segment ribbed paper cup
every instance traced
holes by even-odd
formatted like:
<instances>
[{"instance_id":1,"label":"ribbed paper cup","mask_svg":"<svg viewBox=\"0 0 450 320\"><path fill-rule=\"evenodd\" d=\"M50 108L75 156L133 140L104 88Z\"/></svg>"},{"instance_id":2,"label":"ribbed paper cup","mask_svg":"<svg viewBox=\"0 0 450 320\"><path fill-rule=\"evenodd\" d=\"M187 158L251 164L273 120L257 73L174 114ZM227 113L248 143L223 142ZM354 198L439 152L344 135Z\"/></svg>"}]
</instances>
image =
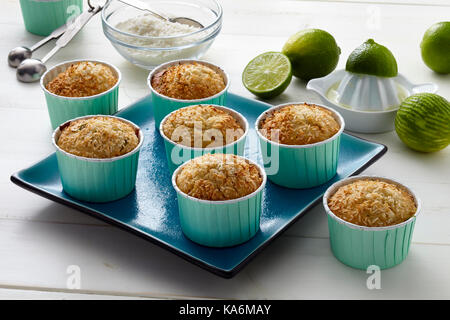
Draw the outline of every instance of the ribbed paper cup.
<instances>
[{"instance_id":1,"label":"ribbed paper cup","mask_svg":"<svg viewBox=\"0 0 450 320\"><path fill-rule=\"evenodd\" d=\"M262 200L263 192L266 182L266 176L263 169L255 163L247 159L251 163L257 166L263 179L261 186L251 194L237 199L220 201L201 200L188 195L181 191L176 184L176 177L180 171L188 162L177 168L172 177L172 183L177 193L180 223L183 232L187 238L199 244L212 247L227 247L237 245L245 242L252 238L260 228L260 218L262 207Z\"/></svg>"},{"instance_id":2,"label":"ribbed paper cup","mask_svg":"<svg viewBox=\"0 0 450 320\"><path fill-rule=\"evenodd\" d=\"M118 108L118 100L119 86L122 77L119 69L112 65L102 61L87 59L77 60L67 61L57 65L45 72L40 81L41 88L44 92L47 104L50 119L53 130L68 120L87 115L111 115L117 112ZM108 90L99 94L85 97L70 97L60 96L52 93L46 89L47 84L73 64L86 61L89 62L99 63L108 66L117 79L116 84Z\"/></svg>"},{"instance_id":3,"label":"ribbed paper cup","mask_svg":"<svg viewBox=\"0 0 450 320\"><path fill-rule=\"evenodd\" d=\"M313 104L330 111L340 126L340 130L330 138L320 142L304 145L289 145L277 143L266 138L260 131L260 122L275 111L289 105L301 104L303 103L296 102L279 105L269 109L263 113L257 118L255 126L260 144L266 172L269 180L278 185L290 188L311 188L322 184L328 181L334 177L337 171L340 145L340 138L345 126L344 120L340 114L334 110L323 105Z\"/></svg>"},{"instance_id":4,"label":"ribbed paper cup","mask_svg":"<svg viewBox=\"0 0 450 320\"><path fill-rule=\"evenodd\" d=\"M166 155L170 172L173 173L178 166L194 158L208 153L213 154L215 153L232 154L243 156L244 152L245 144L248 133L249 126L245 117L236 111L226 107L217 105L212 105L208 104L207 106L211 106L224 111L231 115L241 126L244 130L244 134L237 140L224 146L203 148L197 147L188 147L177 143L171 140L164 134L163 125L170 115L171 113L166 116L161 122L159 129L160 133L164 140Z\"/></svg>"},{"instance_id":5,"label":"ribbed paper cup","mask_svg":"<svg viewBox=\"0 0 450 320\"><path fill-rule=\"evenodd\" d=\"M147 83L151 91L151 98L153 111L155 119L155 128L158 129L163 118L171 112L186 106L193 105L204 104L225 105L226 98L230 82L229 78L226 72L219 67L211 63L205 61L197 60L183 59L172 61L162 64L153 70L148 76ZM226 84L225 88L221 91L213 96L201 99L185 100L168 97L157 92L152 86L151 81L155 75L173 65L195 63L193 62L207 66L219 73L223 78Z\"/></svg>"},{"instance_id":6,"label":"ribbed paper cup","mask_svg":"<svg viewBox=\"0 0 450 320\"><path fill-rule=\"evenodd\" d=\"M413 191L402 184L394 180L382 177L370 176L355 176L337 182L328 188L323 198L323 205L327 214L331 249L336 258L343 263L354 268L366 270L369 266L374 265L382 269L390 268L399 264L407 257L415 224L416 218L421 209L421 203L419 199ZM346 221L336 216L328 207L328 199L342 186L358 180L368 180L379 180L396 185L406 190L413 196L417 209L414 215L407 220L399 224L383 227L372 227L360 226Z\"/></svg>"},{"instance_id":7,"label":"ribbed paper cup","mask_svg":"<svg viewBox=\"0 0 450 320\"><path fill-rule=\"evenodd\" d=\"M46 36L50 34L56 29L67 22L68 20L77 17L83 10L83 0L20 0L20 4L25 27L31 33L43 36Z\"/></svg>"},{"instance_id":8,"label":"ribbed paper cup","mask_svg":"<svg viewBox=\"0 0 450 320\"><path fill-rule=\"evenodd\" d=\"M52 137L52 141L56 151L58 166L64 191L74 198L85 201L92 202L107 202L120 199L131 193L135 186L139 154L143 141L143 134L139 127L133 123L125 119L111 116L106 117L115 118L133 126L138 134L139 142L135 149L121 156L104 159L90 158L73 155L61 149L57 144L62 129L70 124L71 121L105 115L94 115L81 117L68 121L55 130Z\"/></svg>"}]
</instances>

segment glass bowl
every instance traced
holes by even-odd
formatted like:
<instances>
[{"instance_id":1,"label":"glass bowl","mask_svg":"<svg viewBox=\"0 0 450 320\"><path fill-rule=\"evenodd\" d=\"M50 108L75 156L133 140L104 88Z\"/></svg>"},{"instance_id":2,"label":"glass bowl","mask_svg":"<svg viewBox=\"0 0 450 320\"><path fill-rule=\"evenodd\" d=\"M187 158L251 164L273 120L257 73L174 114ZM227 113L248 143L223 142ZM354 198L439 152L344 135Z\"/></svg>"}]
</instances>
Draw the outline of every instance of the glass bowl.
<instances>
[{"instance_id":1,"label":"glass bowl","mask_svg":"<svg viewBox=\"0 0 450 320\"><path fill-rule=\"evenodd\" d=\"M142 36L125 32L120 30L116 27L118 23L123 22L129 19L148 13L122 3L121 1L112 0L107 3L102 11L102 23L104 34L110 41L116 50L127 60L139 67L150 70L163 63L174 60L183 59L198 59L207 51L220 31L222 24L222 8L216 0L142 0L150 5L156 12L162 12L171 17L185 17L193 19L201 23L205 28L189 33L180 35L155 37L151 36Z\"/></svg>"}]
</instances>

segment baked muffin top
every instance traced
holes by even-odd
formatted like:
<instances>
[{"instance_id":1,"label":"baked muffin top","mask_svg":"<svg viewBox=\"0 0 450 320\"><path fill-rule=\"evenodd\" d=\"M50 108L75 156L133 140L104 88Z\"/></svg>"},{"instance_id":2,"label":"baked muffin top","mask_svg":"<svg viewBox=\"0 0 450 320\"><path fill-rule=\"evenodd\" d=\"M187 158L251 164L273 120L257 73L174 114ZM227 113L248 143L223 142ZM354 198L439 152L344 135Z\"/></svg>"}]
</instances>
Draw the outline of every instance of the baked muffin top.
<instances>
[{"instance_id":1,"label":"baked muffin top","mask_svg":"<svg viewBox=\"0 0 450 320\"><path fill-rule=\"evenodd\" d=\"M201 63L191 62L193 63L182 63L173 65L162 71L154 75L151 80L151 84L154 90L161 94L172 98L186 100L202 99L205 98L210 97L222 91L227 86L222 76L215 70Z\"/></svg>"},{"instance_id":2,"label":"baked muffin top","mask_svg":"<svg viewBox=\"0 0 450 320\"><path fill-rule=\"evenodd\" d=\"M73 64L47 84L46 89L50 92L59 96L74 97L85 97L99 94L108 90L116 84L118 80L117 78L109 67L101 63L85 61Z\"/></svg>"},{"instance_id":3,"label":"baked muffin top","mask_svg":"<svg viewBox=\"0 0 450 320\"><path fill-rule=\"evenodd\" d=\"M380 227L398 224L407 220L414 215L417 209L413 196L405 189L395 184L379 180L362 179L342 186L328 199L328 207L334 214L344 220L357 225L371 227Z\"/></svg>"},{"instance_id":4,"label":"baked muffin top","mask_svg":"<svg viewBox=\"0 0 450 320\"><path fill-rule=\"evenodd\" d=\"M62 128L60 136L56 144L63 150L74 155L89 158L110 158L123 155L135 149L139 142L138 134L133 126L116 118L99 116L70 121L69 125Z\"/></svg>"},{"instance_id":5,"label":"baked muffin top","mask_svg":"<svg viewBox=\"0 0 450 320\"><path fill-rule=\"evenodd\" d=\"M162 127L163 131L167 138L176 143L190 147L203 147L201 148L221 146L229 144L239 139L244 134L244 130L238 121L232 115L225 111L210 105L196 105L187 107L177 110L167 117Z\"/></svg>"},{"instance_id":6,"label":"baked muffin top","mask_svg":"<svg viewBox=\"0 0 450 320\"><path fill-rule=\"evenodd\" d=\"M259 130L263 136L270 140L273 140L278 129L278 142L282 144L293 145L304 145L316 143L327 139L339 132L340 126L333 116L332 112L317 105L304 103L305 104L295 104L286 106L279 109L270 114L261 121Z\"/></svg>"},{"instance_id":7,"label":"baked muffin top","mask_svg":"<svg viewBox=\"0 0 450 320\"><path fill-rule=\"evenodd\" d=\"M255 191L261 186L263 179L257 166L243 158L232 154L207 154L200 157L195 158L188 163L181 169L176 178L176 184L181 191L188 195L199 199L216 201L221 200L229 200L243 197Z\"/></svg>"}]
</instances>

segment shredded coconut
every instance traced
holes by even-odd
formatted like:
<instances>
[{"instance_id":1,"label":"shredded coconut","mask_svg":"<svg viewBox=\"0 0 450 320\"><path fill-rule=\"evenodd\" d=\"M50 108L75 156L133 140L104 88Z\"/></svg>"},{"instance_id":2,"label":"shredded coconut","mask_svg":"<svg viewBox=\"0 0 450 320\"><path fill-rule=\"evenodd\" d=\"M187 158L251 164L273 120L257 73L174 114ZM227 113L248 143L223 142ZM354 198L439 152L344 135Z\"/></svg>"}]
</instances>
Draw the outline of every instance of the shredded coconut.
<instances>
[{"instance_id":1,"label":"shredded coconut","mask_svg":"<svg viewBox=\"0 0 450 320\"><path fill-rule=\"evenodd\" d=\"M403 222L410 218L416 211L416 205L413 197L407 190L399 186L379 180L374 180L362 179L340 187L328 200L328 206L335 215L351 223L363 226L372 227L379 227L393 225Z\"/></svg>"},{"instance_id":2,"label":"shredded coconut","mask_svg":"<svg viewBox=\"0 0 450 320\"><path fill-rule=\"evenodd\" d=\"M136 35L151 37L167 37L187 34L199 30L199 28L176 22L171 22L161 19L156 18L150 14L144 14L124 21L117 24L116 28L122 31ZM166 39L153 42L155 47L164 47L179 46L179 39ZM135 43L138 44L147 45L146 39L143 39L142 42Z\"/></svg>"},{"instance_id":3,"label":"shredded coconut","mask_svg":"<svg viewBox=\"0 0 450 320\"><path fill-rule=\"evenodd\" d=\"M72 65L63 72L59 74L50 82L46 86L47 90L57 95L69 97L85 97L99 94L110 89L116 84L118 80L109 67L99 63L84 61Z\"/></svg>"},{"instance_id":4,"label":"shredded coconut","mask_svg":"<svg viewBox=\"0 0 450 320\"><path fill-rule=\"evenodd\" d=\"M110 158L123 155L135 149L139 143L139 139L136 132L136 129L129 124L116 118L100 116L71 121L68 126L61 129L62 131L57 143L60 148L65 151L75 155L90 158Z\"/></svg>"},{"instance_id":5,"label":"shredded coconut","mask_svg":"<svg viewBox=\"0 0 450 320\"><path fill-rule=\"evenodd\" d=\"M176 182L181 191L191 196L199 199L216 201L219 200L229 200L243 197L257 190L262 183L263 179L257 166L254 165L244 158L231 154L205 154L205 155L195 158L183 167L177 176Z\"/></svg>"},{"instance_id":6,"label":"shredded coconut","mask_svg":"<svg viewBox=\"0 0 450 320\"><path fill-rule=\"evenodd\" d=\"M135 35L147 37L171 37L185 35L200 30L199 28L176 22L171 22L156 18L150 14L143 14L118 23L115 27L124 32ZM191 47L178 50L168 51L147 51L128 48L124 49L128 54L141 63L148 63L156 65L167 61L190 57L200 50L201 46L196 47ZM135 46L153 48L167 48L183 46L200 40L206 35L202 33L190 36L161 39L142 38L132 37L121 34L116 34L115 37L124 42Z\"/></svg>"},{"instance_id":7,"label":"shredded coconut","mask_svg":"<svg viewBox=\"0 0 450 320\"><path fill-rule=\"evenodd\" d=\"M161 94L172 98L186 100L202 99L205 98L210 97L222 91L226 86L224 79L217 71L203 64L194 62L195 63L182 63L173 65L152 77L151 84L154 89Z\"/></svg>"},{"instance_id":8,"label":"shredded coconut","mask_svg":"<svg viewBox=\"0 0 450 320\"><path fill-rule=\"evenodd\" d=\"M233 142L237 140L244 134L244 130L235 118L227 112L210 105L195 105L177 110L169 116L163 125L163 132L167 137L176 143L191 147L197 147L195 143L197 132L201 131L201 147L205 148L208 147L222 146Z\"/></svg>"},{"instance_id":9,"label":"shredded coconut","mask_svg":"<svg viewBox=\"0 0 450 320\"><path fill-rule=\"evenodd\" d=\"M333 116L332 112L317 105L304 103L300 104L289 105L275 111L271 114L261 121L260 129L262 134L269 140L278 135L279 142L282 144L293 145L307 145L325 140L336 134L339 130L340 126Z\"/></svg>"}]
</instances>

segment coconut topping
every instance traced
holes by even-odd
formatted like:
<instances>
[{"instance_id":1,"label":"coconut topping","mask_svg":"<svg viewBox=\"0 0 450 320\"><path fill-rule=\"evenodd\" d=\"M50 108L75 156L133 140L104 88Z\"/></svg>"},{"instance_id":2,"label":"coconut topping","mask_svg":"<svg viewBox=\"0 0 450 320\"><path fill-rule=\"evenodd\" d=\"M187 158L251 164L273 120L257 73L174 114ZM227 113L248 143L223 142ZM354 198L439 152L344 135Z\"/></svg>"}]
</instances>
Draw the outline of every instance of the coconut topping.
<instances>
[{"instance_id":1,"label":"coconut topping","mask_svg":"<svg viewBox=\"0 0 450 320\"><path fill-rule=\"evenodd\" d=\"M199 199L208 200L229 200L243 197L255 191L261 186L263 179L257 166L251 163L244 158L231 154L207 154L200 157L195 158L185 165L178 174L176 178L176 183L180 190L188 195Z\"/></svg>"},{"instance_id":2,"label":"coconut topping","mask_svg":"<svg viewBox=\"0 0 450 320\"><path fill-rule=\"evenodd\" d=\"M380 227L398 224L407 220L414 215L417 209L413 196L405 189L397 185L379 180L362 179L342 186L328 199L328 207L334 214L344 220L357 225L371 227Z\"/></svg>"},{"instance_id":3,"label":"coconut topping","mask_svg":"<svg viewBox=\"0 0 450 320\"><path fill-rule=\"evenodd\" d=\"M289 105L275 111L262 120L260 126L260 131L267 139L275 141L277 138L279 143L290 145L303 145L315 143L325 140L336 134L339 130L340 126L333 116L332 112L319 106L304 103L300 104Z\"/></svg>"},{"instance_id":4,"label":"coconut topping","mask_svg":"<svg viewBox=\"0 0 450 320\"><path fill-rule=\"evenodd\" d=\"M89 158L110 158L123 155L135 149L139 143L139 139L135 128L131 125L119 119L111 117L97 116L98 117L85 118L72 121L65 127L61 129L61 134L56 144L63 150L74 155Z\"/></svg>"},{"instance_id":5,"label":"coconut topping","mask_svg":"<svg viewBox=\"0 0 450 320\"><path fill-rule=\"evenodd\" d=\"M60 96L73 97L86 97L102 93L110 89L117 83L118 79L113 73L111 69L103 64L94 62L83 61L75 64L73 64L47 84L46 89L52 93Z\"/></svg>"},{"instance_id":6,"label":"coconut topping","mask_svg":"<svg viewBox=\"0 0 450 320\"><path fill-rule=\"evenodd\" d=\"M194 62L192 63L186 63L176 64L171 66L159 73L155 74L151 80L152 87L159 93L166 96L177 99L188 100L201 99L210 97L222 91L226 85L222 76L216 71L203 64Z\"/></svg>"}]
</instances>

